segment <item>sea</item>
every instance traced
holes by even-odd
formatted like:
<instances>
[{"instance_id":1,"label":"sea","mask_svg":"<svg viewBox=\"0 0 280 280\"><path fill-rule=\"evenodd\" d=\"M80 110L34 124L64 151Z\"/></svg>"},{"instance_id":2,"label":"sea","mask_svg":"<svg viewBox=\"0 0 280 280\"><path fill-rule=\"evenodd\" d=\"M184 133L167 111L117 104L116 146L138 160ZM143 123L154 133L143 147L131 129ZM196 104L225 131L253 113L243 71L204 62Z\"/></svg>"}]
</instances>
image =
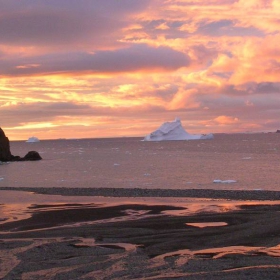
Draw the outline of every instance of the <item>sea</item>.
<instances>
[{"instance_id":1,"label":"sea","mask_svg":"<svg viewBox=\"0 0 280 280\"><path fill-rule=\"evenodd\" d=\"M38 151L44 160L29 162L13 162L0 165L0 187L24 187L47 188L57 187L74 188L135 188L158 189L206 189L229 190L267 190L280 191L280 133L241 133L239 134L214 134L214 139L208 140L168 141L161 141L157 142L143 141L143 138L131 138L127 137L117 138L91 139L70 139L44 140L34 143L27 143L23 141L10 141L10 147L13 155L23 156L29 151Z\"/></svg>"}]
</instances>

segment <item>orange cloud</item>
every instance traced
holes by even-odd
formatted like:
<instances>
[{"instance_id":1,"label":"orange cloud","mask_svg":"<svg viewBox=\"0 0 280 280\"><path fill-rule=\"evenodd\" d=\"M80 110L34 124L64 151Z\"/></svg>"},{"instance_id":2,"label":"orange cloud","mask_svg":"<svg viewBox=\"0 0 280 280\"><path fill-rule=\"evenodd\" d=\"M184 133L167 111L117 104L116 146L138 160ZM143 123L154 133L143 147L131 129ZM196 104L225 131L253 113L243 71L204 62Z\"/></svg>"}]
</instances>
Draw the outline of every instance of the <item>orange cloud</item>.
<instances>
[{"instance_id":1,"label":"orange cloud","mask_svg":"<svg viewBox=\"0 0 280 280\"><path fill-rule=\"evenodd\" d=\"M239 119L235 117L227 116L219 116L215 118L214 121L215 122L220 125L225 125L234 124L239 122Z\"/></svg>"},{"instance_id":2,"label":"orange cloud","mask_svg":"<svg viewBox=\"0 0 280 280\"><path fill-rule=\"evenodd\" d=\"M0 30L0 125L9 130L13 138L26 137L38 131L39 138L70 136L75 128L79 137L93 137L146 134L162 122L178 116L197 133L204 131L211 132L242 131L250 129L278 129L279 112L280 38L280 1L248 0L193 0L172 0L164 1L158 0L124 1L125 6L111 0L87 1L87 5L80 5L73 1L57 0L55 5L48 1L41 1L35 4L30 0L8 0L1 7Z\"/></svg>"}]
</instances>

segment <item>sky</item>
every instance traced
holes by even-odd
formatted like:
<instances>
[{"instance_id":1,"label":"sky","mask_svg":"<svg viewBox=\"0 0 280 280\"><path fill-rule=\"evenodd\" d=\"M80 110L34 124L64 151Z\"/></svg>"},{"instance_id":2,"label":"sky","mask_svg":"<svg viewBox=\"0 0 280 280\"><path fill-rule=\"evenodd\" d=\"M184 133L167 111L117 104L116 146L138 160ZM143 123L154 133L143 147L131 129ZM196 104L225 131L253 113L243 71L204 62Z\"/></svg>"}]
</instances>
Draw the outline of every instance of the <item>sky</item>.
<instances>
[{"instance_id":1,"label":"sky","mask_svg":"<svg viewBox=\"0 0 280 280\"><path fill-rule=\"evenodd\" d=\"M0 125L10 140L23 140L35 135L40 139L144 136L156 129L164 122L180 118L183 126L190 133L223 133L276 131L280 126L280 0L47 0L0 0Z\"/></svg>"}]
</instances>

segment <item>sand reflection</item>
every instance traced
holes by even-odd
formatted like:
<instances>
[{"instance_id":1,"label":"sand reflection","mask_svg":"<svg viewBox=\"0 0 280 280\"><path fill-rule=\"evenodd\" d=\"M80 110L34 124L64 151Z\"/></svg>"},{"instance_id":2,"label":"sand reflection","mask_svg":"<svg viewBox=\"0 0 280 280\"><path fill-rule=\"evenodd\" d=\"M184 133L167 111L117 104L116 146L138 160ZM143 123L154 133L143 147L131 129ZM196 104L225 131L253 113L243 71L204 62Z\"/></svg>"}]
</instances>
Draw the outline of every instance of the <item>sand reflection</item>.
<instances>
[{"instance_id":1,"label":"sand reflection","mask_svg":"<svg viewBox=\"0 0 280 280\"><path fill-rule=\"evenodd\" d=\"M238 273L246 271L248 277L254 279L277 279L272 277L279 276L280 270L279 260L280 254L279 226L280 201L235 201L223 199L191 198L121 198L99 197L65 197L48 195L44 196L31 193L21 193L7 192L0 196L0 209L1 213L0 228L0 278L9 279L136 279L167 279L186 276L190 279L238 279ZM264 278L258 276L265 274Z\"/></svg>"},{"instance_id":2,"label":"sand reflection","mask_svg":"<svg viewBox=\"0 0 280 280\"><path fill-rule=\"evenodd\" d=\"M198 223L186 223L186 225L190 226L199 227L197 228L212 227L216 227L229 225L225 222L208 222L202 223L196 222Z\"/></svg>"}]
</instances>

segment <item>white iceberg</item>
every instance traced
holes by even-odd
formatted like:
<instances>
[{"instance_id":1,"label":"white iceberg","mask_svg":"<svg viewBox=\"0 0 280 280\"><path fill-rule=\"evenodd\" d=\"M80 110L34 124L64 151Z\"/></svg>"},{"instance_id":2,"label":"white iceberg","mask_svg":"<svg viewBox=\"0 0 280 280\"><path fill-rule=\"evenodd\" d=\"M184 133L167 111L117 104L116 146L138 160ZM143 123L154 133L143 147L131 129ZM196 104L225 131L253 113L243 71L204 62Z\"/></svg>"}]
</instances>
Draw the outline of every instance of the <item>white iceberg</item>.
<instances>
[{"instance_id":1,"label":"white iceberg","mask_svg":"<svg viewBox=\"0 0 280 280\"><path fill-rule=\"evenodd\" d=\"M190 134L184 130L184 129L179 118L176 118L174 121L170 122L166 122L162 124L159 128L148 135L142 140L147 141L155 141L174 140L189 140L212 139L214 138L213 134Z\"/></svg>"},{"instance_id":2,"label":"white iceberg","mask_svg":"<svg viewBox=\"0 0 280 280\"><path fill-rule=\"evenodd\" d=\"M36 137L33 136L31 137L25 142L29 143L40 142L40 140Z\"/></svg>"},{"instance_id":3,"label":"white iceberg","mask_svg":"<svg viewBox=\"0 0 280 280\"><path fill-rule=\"evenodd\" d=\"M212 183L219 183L224 184L237 183L237 181L235 180L224 180L216 179L212 181L214 182Z\"/></svg>"}]
</instances>

